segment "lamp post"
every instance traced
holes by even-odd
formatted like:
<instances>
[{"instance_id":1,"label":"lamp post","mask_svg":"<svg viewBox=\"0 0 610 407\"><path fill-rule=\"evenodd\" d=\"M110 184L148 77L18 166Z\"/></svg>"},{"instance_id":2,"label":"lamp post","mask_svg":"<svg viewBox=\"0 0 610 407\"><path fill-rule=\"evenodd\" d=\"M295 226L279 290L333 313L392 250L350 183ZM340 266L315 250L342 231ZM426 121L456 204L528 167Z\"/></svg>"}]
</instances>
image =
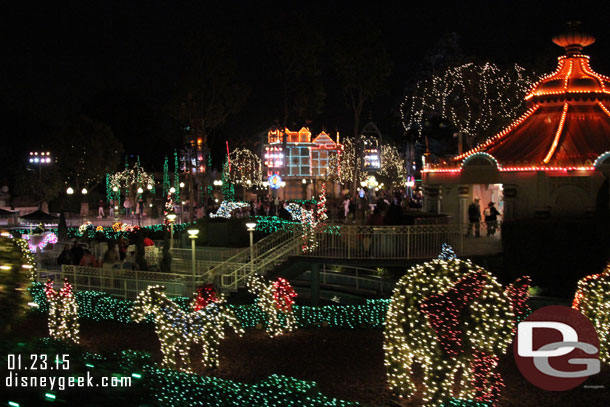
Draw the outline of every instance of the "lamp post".
<instances>
[{"instance_id":1,"label":"lamp post","mask_svg":"<svg viewBox=\"0 0 610 407\"><path fill-rule=\"evenodd\" d=\"M195 277L196 271L196 254L195 241L197 238L199 231L199 230L195 228L192 228L187 230L188 235L191 240L192 258L192 269L193 277Z\"/></svg>"},{"instance_id":2,"label":"lamp post","mask_svg":"<svg viewBox=\"0 0 610 407\"><path fill-rule=\"evenodd\" d=\"M169 212L166 217L167 219L170 223L170 250L172 250L174 245L173 240L173 225L176 218L176 214L173 212Z\"/></svg>"},{"instance_id":3,"label":"lamp post","mask_svg":"<svg viewBox=\"0 0 610 407\"><path fill-rule=\"evenodd\" d=\"M249 231L250 243L250 257L251 269L251 273L253 273L254 269L254 258L253 237L253 231L254 233L256 227L256 223L254 222L249 222L247 223L246 224L247 230Z\"/></svg>"}]
</instances>

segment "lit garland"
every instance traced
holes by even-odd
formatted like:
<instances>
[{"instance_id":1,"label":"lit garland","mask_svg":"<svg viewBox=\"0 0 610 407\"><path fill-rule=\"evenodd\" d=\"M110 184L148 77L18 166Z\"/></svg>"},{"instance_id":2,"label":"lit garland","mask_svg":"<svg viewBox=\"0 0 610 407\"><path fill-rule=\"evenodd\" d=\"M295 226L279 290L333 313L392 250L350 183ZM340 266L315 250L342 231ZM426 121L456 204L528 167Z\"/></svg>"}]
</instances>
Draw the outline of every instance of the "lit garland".
<instances>
[{"instance_id":1,"label":"lit garland","mask_svg":"<svg viewBox=\"0 0 610 407\"><path fill-rule=\"evenodd\" d=\"M599 359L606 363L610 363L610 262L603 273L587 276L579 281L573 302L572 307L580 312L588 318L594 325L599 337L600 342Z\"/></svg>"},{"instance_id":2,"label":"lit garland","mask_svg":"<svg viewBox=\"0 0 610 407\"><path fill-rule=\"evenodd\" d=\"M233 150L230 154L230 158L231 166L229 176L230 181L234 184L238 184L247 187L254 187L262 185L262 163L260 158L251 151L247 149L240 148Z\"/></svg>"},{"instance_id":3,"label":"lit garland","mask_svg":"<svg viewBox=\"0 0 610 407\"><path fill-rule=\"evenodd\" d=\"M58 293L53 287L53 280L49 279L45 285L45 292L47 301L49 305L48 320L49 334L51 338L72 343L80 343L79 330L80 326L78 316L78 305L72 290L72 287L66 277L62 288Z\"/></svg>"},{"instance_id":4,"label":"lit garland","mask_svg":"<svg viewBox=\"0 0 610 407\"><path fill-rule=\"evenodd\" d=\"M193 372L189 354L190 349L193 343L202 344L202 363L209 368L215 368L218 364L218 347L220 342L225 336L225 326L231 327L236 333L242 334L243 330L230 308L224 304L224 298L208 303L206 307L194 312L186 312L164 294L165 286L150 286L138 295L134 303L131 315L135 322L141 322L150 314L154 315L155 330L158 337L163 355L163 364L168 367L187 372Z\"/></svg>"},{"instance_id":5,"label":"lit garland","mask_svg":"<svg viewBox=\"0 0 610 407\"><path fill-rule=\"evenodd\" d=\"M35 253L36 251L40 251L44 249L48 244L55 244L59 241L57 235L52 232L47 231L40 235L35 235L23 234L22 237L24 240L28 241L28 248L30 252ZM34 236L36 239L32 239ZM36 240L37 242L33 241Z\"/></svg>"},{"instance_id":6,"label":"lit garland","mask_svg":"<svg viewBox=\"0 0 610 407\"><path fill-rule=\"evenodd\" d=\"M257 296L255 303L262 311L266 318L266 331L270 337L279 336L296 328L297 323L292 306L294 302L293 298L298 296L287 280L280 278L273 282L269 283L261 276L256 275L248 278L247 283L248 290L253 294Z\"/></svg>"},{"instance_id":7,"label":"lit garland","mask_svg":"<svg viewBox=\"0 0 610 407\"><path fill-rule=\"evenodd\" d=\"M423 400L426 406L439 406L454 399L493 403L497 398L502 384L501 377L495 371L499 355L505 352L512 339L516 324L515 313L519 314L521 310L513 310L511 305L520 303L512 300L493 276L483 269L473 265L469 260L463 261L456 258L446 245L439 258L412 268L400 279L395 288L387 315L384 345L387 377L390 388L401 397L411 397L416 390L412 375L413 366L418 363L423 370ZM453 392L455 384L459 384L459 393L455 396Z\"/></svg>"},{"instance_id":8,"label":"lit garland","mask_svg":"<svg viewBox=\"0 0 610 407\"><path fill-rule=\"evenodd\" d=\"M210 213L210 218L217 218L217 217L229 219L233 210L240 208L245 208L250 206L250 204L246 202L222 201L222 202L216 213Z\"/></svg>"},{"instance_id":9,"label":"lit garland","mask_svg":"<svg viewBox=\"0 0 610 407\"><path fill-rule=\"evenodd\" d=\"M531 87L536 76L528 74L524 68L516 64L505 72L494 64L488 62L483 64L468 63L460 66L448 68L444 73L418 82L413 94L405 96L400 109L403 125L406 131L415 130L421 138L424 122L431 116L439 113L442 118L451 122L459 131L474 137L485 136L494 127L502 127L516 119L520 112L524 110L524 97Z\"/></svg>"}]
</instances>

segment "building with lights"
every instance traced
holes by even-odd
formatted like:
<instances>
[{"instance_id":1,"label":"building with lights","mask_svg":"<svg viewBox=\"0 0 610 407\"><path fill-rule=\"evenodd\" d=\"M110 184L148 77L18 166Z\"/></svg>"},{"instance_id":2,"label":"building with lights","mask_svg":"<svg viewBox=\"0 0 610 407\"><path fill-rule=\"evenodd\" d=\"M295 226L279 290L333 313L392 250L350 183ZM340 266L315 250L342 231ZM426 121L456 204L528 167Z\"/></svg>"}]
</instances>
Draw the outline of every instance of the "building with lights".
<instances>
[{"instance_id":1,"label":"building with lights","mask_svg":"<svg viewBox=\"0 0 610 407\"><path fill-rule=\"evenodd\" d=\"M285 184L279 189L280 197L284 199L298 199L315 197L321 190L321 184L326 181L329 161L332 154L340 154L343 148L339 141L339 133L334 141L324 130L312 139L312 134L306 126L297 131L292 131L286 128L273 128L268 131L267 142L263 147L262 159L263 165L263 178L267 180L274 175L279 175ZM327 184L327 190L339 194L339 186L333 189Z\"/></svg>"},{"instance_id":2,"label":"building with lights","mask_svg":"<svg viewBox=\"0 0 610 407\"><path fill-rule=\"evenodd\" d=\"M468 223L467 212L470 203L476 196L481 199L481 211L489 201L499 203L505 219L544 216L582 215L593 212L600 206L608 207L608 180L610 173L610 78L594 72L589 65L589 57L582 54L582 49L595 41L594 37L573 30L553 38L553 42L565 49L566 54L559 57L556 71L541 78L526 96L528 110L508 127L470 150L442 162L425 164L422 173L427 211L453 214L459 222Z\"/></svg>"}]
</instances>

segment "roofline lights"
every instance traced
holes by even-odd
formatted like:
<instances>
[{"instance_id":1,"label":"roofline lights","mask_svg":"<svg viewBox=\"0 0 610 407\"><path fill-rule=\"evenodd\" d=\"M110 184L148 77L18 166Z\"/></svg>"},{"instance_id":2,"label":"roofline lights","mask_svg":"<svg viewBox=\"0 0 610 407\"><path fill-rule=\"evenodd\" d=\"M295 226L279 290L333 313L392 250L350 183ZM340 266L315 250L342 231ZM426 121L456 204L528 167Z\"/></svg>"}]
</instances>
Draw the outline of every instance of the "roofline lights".
<instances>
[{"instance_id":1,"label":"roofline lights","mask_svg":"<svg viewBox=\"0 0 610 407\"><path fill-rule=\"evenodd\" d=\"M560 137L563 130L568 109L568 102L564 103L562 114L559 125L556 132L553 142L549 151L543 161L544 164L548 164L554 154L559 142Z\"/></svg>"},{"instance_id":2,"label":"roofline lights","mask_svg":"<svg viewBox=\"0 0 610 407\"><path fill-rule=\"evenodd\" d=\"M485 141L472 149L464 153L453 158L454 161L458 161L473 154L480 152L486 147L500 139L518 126L536 111L540 108L540 105L535 105L529 109L518 119L506 128L495 135L489 138Z\"/></svg>"}]
</instances>

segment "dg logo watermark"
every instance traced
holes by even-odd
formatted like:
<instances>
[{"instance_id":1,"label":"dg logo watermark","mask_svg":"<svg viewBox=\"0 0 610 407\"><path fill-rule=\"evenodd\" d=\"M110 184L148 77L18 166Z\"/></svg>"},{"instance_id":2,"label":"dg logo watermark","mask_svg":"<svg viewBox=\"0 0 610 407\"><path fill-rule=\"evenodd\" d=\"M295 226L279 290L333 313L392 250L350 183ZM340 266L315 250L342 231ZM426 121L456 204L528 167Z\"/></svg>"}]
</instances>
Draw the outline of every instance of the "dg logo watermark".
<instances>
[{"instance_id":1,"label":"dg logo watermark","mask_svg":"<svg viewBox=\"0 0 610 407\"><path fill-rule=\"evenodd\" d=\"M579 312L566 306L548 306L537 310L528 316L525 320L518 324L517 331L513 344L514 355L517 365L523 376L536 386L545 390L556 391L562 391L571 389L580 385L590 376L600 372L599 347L599 340L595 328L589 320Z\"/></svg>"}]
</instances>

